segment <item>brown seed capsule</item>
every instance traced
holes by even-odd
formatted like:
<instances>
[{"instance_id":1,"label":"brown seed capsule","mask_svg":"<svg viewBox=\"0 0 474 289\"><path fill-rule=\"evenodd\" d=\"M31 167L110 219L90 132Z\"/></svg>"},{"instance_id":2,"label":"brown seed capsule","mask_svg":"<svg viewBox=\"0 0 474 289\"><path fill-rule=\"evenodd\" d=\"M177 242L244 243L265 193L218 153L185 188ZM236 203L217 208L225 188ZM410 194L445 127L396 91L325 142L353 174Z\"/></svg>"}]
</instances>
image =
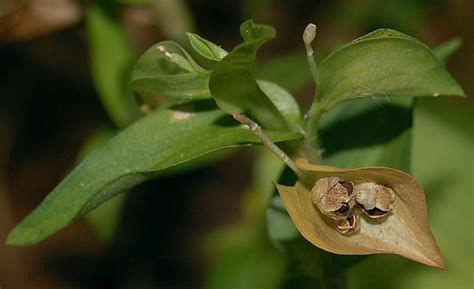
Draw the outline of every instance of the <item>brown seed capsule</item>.
<instances>
[{"instance_id":1,"label":"brown seed capsule","mask_svg":"<svg viewBox=\"0 0 474 289\"><path fill-rule=\"evenodd\" d=\"M338 177L326 177L318 180L312 190L312 199L322 213L334 219L345 219L350 213L355 204L355 195L353 182L345 181Z\"/></svg>"},{"instance_id":2,"label":"brown seed capsule","mask_svg":"<svg viewBox=\"0 0 474 289\"><path fill-rule=\"evenodd\" d=\"M385 186L374 183L361 183L356 186L356 202L360 205L362 209L369 217L374 218L380 218L384 216L393 209L393 204L395 199L395 195L394 191L390 188Z\"/></svg>"},{"instance_id":3,"label":"brown seed capsule","mask_svg":"<svg viewBox=\"0 0 474 289\"><path fill-rule=\"evenodd\" d=\"M335 220L335 223L338 231L343 234L350 234L355 232L359 230L360 226L359 216L357 214L353 214L344 219L341 219Z\"/></svg>"}]
</instances>

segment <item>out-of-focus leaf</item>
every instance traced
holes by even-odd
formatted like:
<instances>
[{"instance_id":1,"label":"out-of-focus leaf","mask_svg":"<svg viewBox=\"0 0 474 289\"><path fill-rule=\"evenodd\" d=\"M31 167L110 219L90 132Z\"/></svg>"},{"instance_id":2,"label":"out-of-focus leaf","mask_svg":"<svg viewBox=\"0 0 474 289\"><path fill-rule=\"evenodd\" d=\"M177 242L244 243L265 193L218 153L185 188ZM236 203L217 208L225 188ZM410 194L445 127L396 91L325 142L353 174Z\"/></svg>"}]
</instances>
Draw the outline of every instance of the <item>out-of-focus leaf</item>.
<instances>
[{"instance_id":1,"label":"out-of-focus leaf","mask_svg":"<svg viewBox=\"0 0 474 289\"><path fill-rule=\"evenodd\" d=\"M155 3L150 8L155 15L155 18L157 22L157 26L165 37L168 39L173 39L181 43L185 41L186 37L185 35L186 31L194 31L194 23L193 16L187 1L183 0L155 0Z\"/></svg>"},{"instance_id":2,"label":"out-of-focus leaf","mask_svg":"<svg viewBox=\"0 0 474 289\"><path fill-rule=\"evenodd\" d=\"M134 100L128 87L129 74L133 59L133 55L123 25L120 20L120 10L114 0L95 0L88 2L86 22L87 26L89 50L92 73L95 85L107 113L117 126L124 127L130 123L138 117L138 109Z\"/></svg>"},{"instance_id":3,"label":"out-of-focus leaf","mask_svg":"<svg viewBox=\"0 0 474 289\"><path fill-rule=\"evenodd\" d=\"M122 210L125 204L127 194L121 194L112 198L87 214L85 218L90 226L92 227L96 234L97 238L101 241L105 243L110 243L114 238L120 223Z\"/></svg>"},{"instance_id":4,"label":"out-of-focus leaf","mask_svg":"<svg viewBox=\"0 0 474 289\"><path fill-rule=\"evenodd\" d=\"M464 96L463 90L429 49L414 38L393 30L381 29L353 41L332 53L321 62L318 67L317 80L319 92L317 99L320 110L324 112L332 108L340 102L356 98L376 96L404 97L439 96Z\"/></svg>"},{"instance_id":5,"label":"out-of-focus leaf","mask_svg":"<svg viewBox=\"0 0 474 289\"><path fill-rule=\"evenodd\" d=\"M452 39L439 45L432 50L434 54L441 62L446 63L450 56L456 52L462 45L462 39L458 38L454 38Z\"/></svg>"},{"instance_id":6,"label":"out-of-focus leaf","mask_svg":"<svg viewBox=\"0 0 474 289\"><path fill-rule=\"evenodd\" d=\"M265 43L275 37L275 31L272 27L253 23L250 19L241 25L240 30L244 42L233 49L226 57L216 64L212 71L209 83L211 94L220 108L230 114L241 112L250 112L252 116L262 127L272 129L288 129L288 123L272 102L258 86L255 78L254 69L257 50Z\"/></svg>"},{"instance_id":7,"label":"out-of-focus leaf","mask_svg":"<svg viewBox=\"0 0 474 289\"><path fill-rule=\"evenodd\" d=\"M277 178L283 167L282 161L264 147L258 147L256 159L253 169L252 187L246 190L242 199L242 218L241 222L223 228L208 234L205 239L206 252L217 259L213 262L205 288L267 288L271 289L280 288L278 285L284 280L284 256L273 248L268 239L263 221L267 201L274 188L271 181Z\"/></svg>"},{"instance_id":8,"label":"out-of-focus leaf","mask_svg":"<svg viewBox=\"0 0 474 289\"><path fill-rule=\"evenodd\" d=\"M161 0L115 0L118 2L123 4L132 5L146 5L155 3Z\"/></svg>"},{"instance_id":9,"label":"out-of-focus leaf","mask_svg":"<svg viewBox=\"0 0 474 289\"><path fill-rule=\"evenodd\" d=\"M274 289L278 287L284 267L282 258L274 251L266 247L256 246L245 246L240 248L235 248L220 256L215 265L216 270L212 271L212 273L205 288L210 289L222 289L220 288L237 289L257 288L266 289Z\"/></svg>"},{"instance_id":10,"label":"out-of-focus leaf","mask_svg":"<svg viewBox=\"0 0 474 289\"><path fill-rule=\"evenodd\" d=\"M167 169L171 169L198 157L219 150L259 142L247 127L238 124L206 100L204 103L194 103L186 107L178 106L160 109L131 125L85 159L47 196L45 200L10 233L7 243L18 245L30 245L40 241L68 225L73 221L119 193L131 188ZM300 134L278 131L266 131L274 142L299 138Z\"/></svg>"},{"instance_id":11,"label":"out-of-focus leaf","mask_svg":"<svg viewBox=\"0 0 474 289\"><path fill-rule=\"evenodd\" d=\"M278 84L293 94L297 93L310 86L313 82L309 69L306 57L304 53L290 53L284 55L278 56L269 60L258 67L257 72L258 78L273 82ZM320 58L317 50L316 60Z\"/></svg>"},{"instance_id":12,"label":"out-of-focus leaf","mask_svg":"<svg viewBox=\"0 0 474 289\"><path fill-rule=\"evenodd\" d=\"M225 57L229 53L219 46L208 40L207 40L196 34L188 32L186 34L188 38L191 45L197 53L198 52L201 56L211 60L219 61Z\"/></svg>"},{"instance_id":13,"label":"out-of-focus leaf","mask_svg":"<svg viewBox=\"0 0 474 289\"><path fill-rule=\"evenodd\" d=\"M290 242L294 239L299 237L298 231L291 220L279 196L275 195L269 202L269 207L267 211L267 220L269 221L268 228L269 235L277 248L283 251L285 250L284 245L285 242Z\"/></svg>"},{"instance_id":14,"label":"out-of-focus leaf","mask_svg":"<svg viewBox=\"0 0 474 289\"><path fill-rule=\"evenodd\" d=\"M259 197L259 201L264 204L264 209L268 202L270 197L274 190L274 186L271 180L277 180L284 168L284 163L274 154L265 147L260 147L255 149L257 154L253 163L252 176L252 187L253 193Z\"/></svg>"},{"instance_id":15,"label":"out-of-focus leaf","mask_svg":"<svg viewBox=\"0 0 474 289\"><path fill-rule=\"evenodd\" d=\"M178 44L172 41L164 41L152 46L139 58L134 67L132 74L131 86L134 91L140 98L143 103L153 107L157 106L165 101L182 103L198 99L211 98L208 86L209 74L195 62L189 54ZM182 61L188 61L188 70L183 69L183 65L180 66L170 60L169 55L179 55Z\"/></svg>"},{"instance_id":16,"label":"out-of-focus leaf","mask_svg":"<svg viewBox=\"0 0 474 289\"><path fill-rule=\"evenodd\" d=\"M363 30L373 27L393 27L402 31L412 31L430 21L430 15L429 11L434 3L421 0L399 0L397 1L376 1L358 2L356 8L352 5L338 5L333 13L334 17L333 21L339 25L343 24L344 26L338 28L343 30L347 29Z\"/></svg>"},{"instance_id":17,"label":"out-of-focus leaf","mask_svg":"<svg viewBox=\"0 0 474 289\"><path fill-rule=\"evenodd\" d=\"M397 254L427 265L443 269L444 265L440 251L431 232L427 213L425 197L422 187L410 176L400 171L394 169L381 167L370 167L355 169L342 169L326 166L322 166L311 164L306 160L300 158L297 162L298 167L304 171L311 172L315 179L330 176L338 176L344 179L352 181L356 184L364 182L372 182L384 185L392 189L396 194L394 208L389 216L378 221L371 220L361 217L360 231L350 235L343 235L338 232L328 218L324 217L313 204L310 190L299 182L293 187L277 185L282 200L294 223L302 235L309 241L316 246L330 252L346 255L360 255L385 253L392 254Z\"/></svg>"}]
</instances>

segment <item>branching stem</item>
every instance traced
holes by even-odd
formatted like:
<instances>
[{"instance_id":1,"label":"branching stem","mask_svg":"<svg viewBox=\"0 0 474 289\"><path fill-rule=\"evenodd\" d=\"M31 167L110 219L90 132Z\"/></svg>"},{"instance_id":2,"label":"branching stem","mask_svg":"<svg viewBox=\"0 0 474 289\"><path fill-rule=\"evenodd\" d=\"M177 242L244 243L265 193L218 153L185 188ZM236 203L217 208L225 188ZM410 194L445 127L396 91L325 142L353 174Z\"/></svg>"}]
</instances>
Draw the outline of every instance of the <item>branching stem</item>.
<instances>
[{"instance_id":1,"label":"branching stem","mask_svg":"<svg viewBox=\"0 0 474 289\"><path fill-rule=\"evenodd\" d=\"M233 114L233 118L239 122L249 127L253 134L255 134L262 142L272 152L280 159L291 169L293 170L298 177L302 177L302 173L296 166L293 160L282 150L274 143L270 139L264 132L260 126L255 122L242 113Z\"/></svg>"},{"instance_id":2,"label":"branching stem","mask_svg":"<svg viewBox=\"0 0 474 289\"><path fill-rule=\"evenodd\" d=\"M304 127L306 136L304 142L304 150L312 162L318 162L320 158L317 140L317 136L319 123L322 113L318 103L318 99L317 70L317 66L314 57L314 53L312 45L315 39L317 27L315 24L310 23L306 27L303 33L303 39L306 50L307 60L314 83L314 100L312 105L306 116Z\"/></svg>"}]
</instances>

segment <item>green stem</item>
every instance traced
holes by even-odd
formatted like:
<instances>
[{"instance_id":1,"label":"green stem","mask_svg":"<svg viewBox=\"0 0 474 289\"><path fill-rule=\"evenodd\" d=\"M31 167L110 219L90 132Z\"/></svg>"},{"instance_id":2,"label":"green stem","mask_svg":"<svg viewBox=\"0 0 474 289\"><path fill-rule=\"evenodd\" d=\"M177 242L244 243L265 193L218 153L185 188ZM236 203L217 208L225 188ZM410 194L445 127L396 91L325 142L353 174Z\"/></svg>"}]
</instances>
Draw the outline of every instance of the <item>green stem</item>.
<instances>
[{"instance_id":1,"label":"green stem","mask_svg":"<svg viewBox=\"0 0 474 289\"><path fill-rule=\"evenodd\" d=\"M307 59L310 70L313 80L315 87L315 98L317 94L317 77L316 79L317 71L317 66L314 59L314 52L312 47L311 44L305 43L305 44Z\"/></svg>"},{"instance_id":2,"label":"green stem","mask_svg":"<svg viewBox=\"0 0 474 289\"><path fill-rule=\"evenodd\" d=\"M317 138L318 136L318 131L320 120L324 112L325 111L321 110L316 98L315 98L313 103L311 107L306 116L306 119L304 125L305 134L305 138L303 147L305 152L309 158L311 162L316 163L320 162L321 157L320 156L320 150Z\"/></svg>"},{"instance_id":3,"label":"green stem","mask_svg":"<svg viewBox=\"0 0 474 289\"><path fill-rule=\"evenodd\" d=\"M320 162L320 154L317 141L317 137L319 122L323 112L321 111L317 100L318 96L317 73L317 66L314 57L314 52L311 44L312 44L316 36L316 25L309 23L303 33L303 39L306 51L307 61L314 83L314 100L312 105L306 116L304 127L306 136L304 142L303 149L303 153L308 157L311 162L316 163Z\"/></svg>"},{"instance_id":4,"label":"green stem","mask_svg":"<svg viewBox=\"0 0 474 289\"><path fill-rule=\"evenodd\" d=\"M291 169L292 169L299 179L305 180L309 177L305 173L298 169L294 161L282 150L274 143L270 139L264 132L258 124L252 120L242 113L233 114L233 118L244 125L248 126L252 133L258 137L266 147L287 165Z\"/></svg>"}]
</instances>

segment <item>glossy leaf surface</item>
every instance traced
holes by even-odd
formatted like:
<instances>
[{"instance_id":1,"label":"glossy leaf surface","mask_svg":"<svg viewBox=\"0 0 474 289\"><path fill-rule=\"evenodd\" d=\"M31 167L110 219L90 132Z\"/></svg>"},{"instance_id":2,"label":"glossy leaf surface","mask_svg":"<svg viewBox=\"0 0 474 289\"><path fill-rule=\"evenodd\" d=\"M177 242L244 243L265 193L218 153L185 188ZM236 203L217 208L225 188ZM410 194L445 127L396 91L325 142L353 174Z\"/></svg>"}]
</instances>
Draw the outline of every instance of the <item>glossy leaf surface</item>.
<instances>
[{"instance_id":1,"label":"glossy leaf surface","mask_svg":"<svg viewBox=\"0 0 474 289\"><path fill-rule=\"evenodd\" d=\"M320 123L319 138L319 144L322 151L322 162L326 165L344 168L349 168L369 166L385 166L395 168L409 173L411 161L411 133L413 124L412 117L412 108L415 100L408 98L394 98L390 99L380 98L368 98L352 100L342 103L326 114Z\"/></svg>"},{"instance_id":2,"label":"glossy leaf surface","mask_svg":"<svg viewBox=\"0 0 474 289\"><path fill-rule=\"evenodd\" d=\"M189 161L218 150L259 142L247 127L239 125L229 116L217 109L212 103L205 101L204 103L160 109L131 125L85 159L49 194L43 202L10 233L7 243L18 245L30 245L40 241L66 226L79 217L116 195L150 178L167 169L172 169ZM288 140L298 138L299 134L274 131L267 131L269 137L276 141Z\"/></svg>"},{"instance_id":3,"label":"glossy leaf surface","mask_svg":"<svg viewBox=\"0 0 474 289\"><path fill-rule=\"evenodd\" d=\"M198 53L202 56L210 60L219 61L226 56L228 52L219 46L208 40L207 40L196 34L187 32L186 34L188 38L191 45L197 53Z\"/></svg>"},{"instance_id":4,"label":"glossy leaf surface","mask_svg":"<svg viewBox=\"0 0 474 289\"><path fill-rule=\"evenodd\" d=\"M319 91L318 99L320 110L327 111L339 103L350 99L376 96L402 97L445 96L464 96L464 92L457 82L452 78L443 65L427 47L412 37L399 32L387 29L380 29L353 41L332 53L321 62L318 67L317 79Z\"/></svg>"},{"instance_id":5,"label":"glossy leaf surface","mask_svg":"<svg viewBox=\"0 0 474 289\"><path fill-rule=\"evenodd\" d=\"M133 90L140 98L141 102L150 106L155 107L163 103L170 102L176 102L181 103L193 100L211 98L208 86L209 77L209 73L199 66L185 50L178 44L172 41L165 41L154 45L145 52L139 59L135 65L132 74L131 86ZM181 66L171 61L165 53L179 55L183 61L188 63ZM183 66L188 68L188 70L184 70Z\"/></svg>"}]
</instances>

